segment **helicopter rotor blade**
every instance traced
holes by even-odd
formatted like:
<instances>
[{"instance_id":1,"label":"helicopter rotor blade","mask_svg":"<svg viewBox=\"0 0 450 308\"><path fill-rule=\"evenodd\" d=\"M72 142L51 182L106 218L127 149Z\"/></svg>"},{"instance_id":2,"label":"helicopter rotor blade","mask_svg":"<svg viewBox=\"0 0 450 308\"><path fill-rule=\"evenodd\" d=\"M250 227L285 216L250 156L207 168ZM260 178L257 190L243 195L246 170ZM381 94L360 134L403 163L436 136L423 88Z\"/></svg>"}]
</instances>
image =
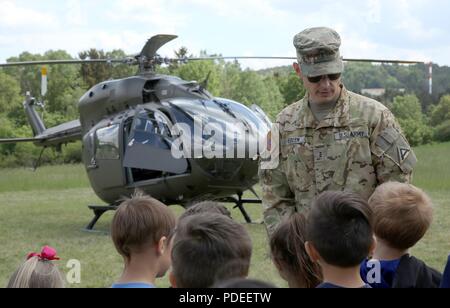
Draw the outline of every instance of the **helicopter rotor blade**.
<instances>
[{"instance_id":1,"label":"helicopter rotor blade","mask_svg":"<svg viewBox=\"0 0 450 308\"><path fill-rule=\"evenodd\" d=\"M157 50L167 43L178 37L179 36L173 35L167 35L159 34L161 35L156 35L150 38L145 45L142 50L140 54L140 56L144 56L149 59L155 57Z\"/></svg>"},{"instance_id":2,"label":"helicopter rotor blade","mask_svg":"<svg viewBox=\"0 0 450 308\"><path fill-rule=\"evenodd\" d=\"M128 57L127 58L117 59L89 59L83 60L79 59L67 60L50 60L34 61L12 62L0 64L0 67L25 66L35 65L72 64L82 64L105 63L109 64L114 63L131 64L135 64L135 59ZM175 62L199 61L212 60L255 59L278 60L297 60L297 57L285 57L263 56L220 56L216 57L204 57L182 58L166 58L166 61ZM151 58L155 56L158 49L166 43L177 37L173 35L157 35L148 40L141 53L148 58ZM376 59L367 59L343 58L343 61L350 62L386 63L397 64L425 64L425 61L394 60Z\"/></svg>"},{"instance_id":3,"label":"helicopter rotor blade","mask_svg":"<svg viewBox=\"0 0 450 308\"><path fill-rule=\"evenodd\" d=\"M343 61L350 62L361 62L378 63L382 63L401 64L423 64L426 62L424 61L404 60L394 60L374 59L359 59L343 58Z\"/></svg>"},{"instance_id":4,"label":"helicopter rotor blade","mask_svg":"<svg viewBox=\"0 0 450 308\"><path fill-rule=\"evenodd\" d=\"M22 66L33 65L44 65L49 64L47 65L58 64L80 64L103 63L127 63L132 60L128 58L123 58L125 59L98 59L76 60L78 59L70 60L52 60L32 61L16 62L12 62L1 64L0 63L0 67Z\"/></svg>"},{"instance_id":5,"label":"helicopter rotor blade","mask_svg":"<svg viewBox=\"0 0 450 308\"><path fill-rule=\"evenodd\" d=\"M214 60L219 60L224 59L222 60L245 59L255 59L278 60L297 60L297 57L286 57L264 56L228 56L224 57L220 56L221 57L200 57L190 58L172 59L170 60L187 61L191 61ZM360 62L381 63L404 64L424 64L426 61L420 61L398 60L372 59L365 59L347 58L343 58L343 61L350 62Z\"/></svg>"}]
</instances>

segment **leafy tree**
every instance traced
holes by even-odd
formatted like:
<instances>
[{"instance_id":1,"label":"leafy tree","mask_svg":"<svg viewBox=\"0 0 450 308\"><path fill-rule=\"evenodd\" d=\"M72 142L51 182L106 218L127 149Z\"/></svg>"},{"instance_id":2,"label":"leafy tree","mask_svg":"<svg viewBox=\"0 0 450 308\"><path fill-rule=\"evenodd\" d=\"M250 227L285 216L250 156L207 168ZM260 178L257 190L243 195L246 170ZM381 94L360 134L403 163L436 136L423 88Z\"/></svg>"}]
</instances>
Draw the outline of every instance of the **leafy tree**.
<instances>
[{"instance_id":1,"label":"leafy tree","mask_svg":"<svg viewBox=\"0 0 450 308\"><path fill-rule=\"evenodd\" d=\"M266 93L265 97L262 101L260 106L267 114L272 121L274 121L285 105L285 99L281 93L276 81L275 77L265 77L264 81Z\"/></svg>"},{"instance_id":2,"label":"leafy tree","mask_svg":"<svg viewBox=\"0 0 450 308\"><path fill-rule=\"evenodd\" d=\"M295 72L290 72L288 76L283 78L279 85L280 91L283 97L284 103L283 101L285 107L293 103L298 101L304 97L306 91L300 78Z\"/></svg>"},{"instance_id":3,"label":"leafy tree","mask_svg":"<svg viewBox=\"0 0 450 308\"><path fill-rule=\"evenodd\" d=\"M46 107L46 112L58 112L66 115L68 119L77 117L76 107L79 97L80 92L79 89L84 85L79 75L80 65L72 65L50 65L48 69L48 91L45 97ZM50 60L69 60L73 58L65 51L60 50L58 51L48 51L44 54L43 58Z\"/></svg>"},{"instance_id":4,"label":"leafy tree","mask_svg":"<svg viewBox=\"0 0 450 308\"><path fill-rule=\"evenodd\" d=\"M14 137L14 127L12 122L4 115L0 115L0 138L9 138ZM15 144L0 144L0 153L1 155L5 155L13 153L15 148Z\"/></svg>"},{"instance_id":5,"label":"leafy tree","mask_svg":"<svg viewBox=\"0 0 450 308\"><path fill-rule=\"evenodd\" d=\"M182 59L193 56L188 56L188 49L185 47L180 47L178 50L174 51L176 60L177 59ZM169 64L169 71L172 72L173 72L180 67L180 63L179 61L175 61Z\"/></svg>"},{"instance_id":6,"label":"leafy tree","mask_svg":"<svg viewBox=\"0 0 450 308\"><path fill-rule=\"evenodd\" d=\"M238 96L237 94L238 88L240 81L240 75L242 71L240 64L236 61L231 62L226 62L222 64L221 84L220 91L220 96L227 98L233 99L233 96L236 100Z\"/></svg>"},{"instance_id":7,"label":"leafy tree","mask_svg":"<svg viewBox=\"0 0 450 308\"><path fill-rule=\"evenodd\" d=\"M135 75L137 72L137 67L121 64L113 64L111 67L107 64L102 64L109 69L110 69L110 74L109 78L116 79L124 78ZM123 50L119 49L118 50L114 50L106 53L106 57L109 59L122 59L127 57L127 56Z\"/></svg>"},{"instance_id":8,"label":"leafy tree","mask_svg":"<svg viewBox=\"0 0 450 308\"><path fill-rule=\"evenodd\" d=\"M395 97L391 110L397 118L398 121L411 145L419 145L431 141L432 137L432 129L426 125L426 119L422 112L420 103L417 97L413 95L406 95L404 96L399 96Z\"/></svg>"},{"instance_id":9,"label":"leafy tree","mask_svg":"<svg viewBox=\"0 0 450 308\"><path fill-rule=\"evenodd\" d=\"M438 105L431 109L431 124L434 126L438 125L442 123L447 120L450 120L450 95L444 95L440 100Z\"/></svg>"},{"instance_id":10,"label":"leafy tree","mask_svg":"<svg viewBox=\"0 0 450 308\"><path fill-rule=\"evenodd\" d=\"M450 120L446 120L440 124L435 128L435 132L434 137L436 141L443 142L450 141Z\"/></svg>"},{"instance_id":11,"label":"leafy tree","mask_svg":"<svg viewBox=\"0 0 450 308\"><path fill-rule=\"evenodd\" d=\"M191 81L196 81L202 84L207 78L207 89L212 95L217 96L220 94L220 77L221 73L220 68L215 62L211 60L205 61L192 61L183 65L181 65L172 72L184 80Z\"/></svg>"},{"instance_id":12,"label":"leafy tree","mask_svg":"<svg viewBox=\"0 0 450 308\"><path fill-rule=\"evenodd\" d=\"M5 72L20 83L20 92L23 96L28 91L34 96L39 95L41 88L41 72L39 66L18 66L5 68ZM12 57L6 60L9 62L36 61L43 60L43 56L39 54L32 54L28 52L23 52L17 57Z\"/></svg>"},{"instance_id":13,"label":"leafy tree","mask_svg":"<svg viewBox=\"0 0 450 308\"><path fill-rule=\"evenodd\" d=\"M80 72L83 79L88 88L90 88L97 84L110 78L111 74L110 68L106 64L102 63L93 63L89 64L82 64ZM79 53L79 58L83 60L88 59L106 59L107 56L103 50L91 49L90 50L84 51Z\"/></svg>"},{"instance_id":14,"label":"leafy tree","mask_svg":"<svg viewBox=\"0 0 450 308\"><path fill-rule=\"evenodd\" d=\"M8 113L18 108L22 111L21 105L20 86L18 82L15 79L1 71L0 72L0 113Z\"/></svg>"}]
</instances>

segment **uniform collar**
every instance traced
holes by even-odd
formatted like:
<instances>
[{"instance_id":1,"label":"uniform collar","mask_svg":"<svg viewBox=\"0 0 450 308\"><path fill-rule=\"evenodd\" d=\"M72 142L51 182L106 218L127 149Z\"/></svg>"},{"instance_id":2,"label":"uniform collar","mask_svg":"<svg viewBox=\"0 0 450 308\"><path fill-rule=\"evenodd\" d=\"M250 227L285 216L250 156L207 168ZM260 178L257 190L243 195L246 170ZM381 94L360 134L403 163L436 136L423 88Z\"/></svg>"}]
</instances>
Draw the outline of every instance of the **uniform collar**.
<instances>
[{"instance_id":1,"label":"uniform collar","mask_svg":"<svg viewBox=\"0 0 450 308\"><path fill-rule=\"evenodd\" d=\"M300 107L297 114L294 118L294 122L296 123L299 128L312 128L316 129L328 127L338 127L347 126L349 122L349 97L348 92L342 84L341 94L335 106L330 113L323 118L320 122L316 120L309 106L308 101L309 94L307 93L301 101L300 103Z\"/></svg>"}]
</instances>

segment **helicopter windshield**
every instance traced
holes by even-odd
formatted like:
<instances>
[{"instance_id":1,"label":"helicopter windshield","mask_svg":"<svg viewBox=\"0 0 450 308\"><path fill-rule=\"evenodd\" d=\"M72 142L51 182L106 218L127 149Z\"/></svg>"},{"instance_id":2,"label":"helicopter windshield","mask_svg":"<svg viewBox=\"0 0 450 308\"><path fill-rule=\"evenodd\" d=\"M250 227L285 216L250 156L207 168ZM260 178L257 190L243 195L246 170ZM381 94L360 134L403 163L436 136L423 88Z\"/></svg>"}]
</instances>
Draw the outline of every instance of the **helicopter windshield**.
<instances>
[{"instance_id":1,"label":"helicopter windshield","mask_svg":"<svg viewBox=\"0 0 450 308\"><path fill-rule=\"evenodd\" d=\"M119 130L119 125L115 124L107 127L101 128L96 131L96 159L119 159L120 155L119 152L119 140L118 136Z\"/></svg>"},{"instance_id":2,"label":"helicopter windshield","mask_svg":"<svg viewBox=\"0 0 450 308\"><path fill-rule=\"evenodd\" d=\"M124 160L124 166L129 168L138 169L142 169L177 174L184 173L187 169L187 162L183 159L174 159L171 154L171 145L170 140L172 136L170 132L171 122L161 111L155 110L140 109L136 111L136 114L133 120L127 142ZM158 175L161 173L153 173Z\"/></svg>"}]
</instances>

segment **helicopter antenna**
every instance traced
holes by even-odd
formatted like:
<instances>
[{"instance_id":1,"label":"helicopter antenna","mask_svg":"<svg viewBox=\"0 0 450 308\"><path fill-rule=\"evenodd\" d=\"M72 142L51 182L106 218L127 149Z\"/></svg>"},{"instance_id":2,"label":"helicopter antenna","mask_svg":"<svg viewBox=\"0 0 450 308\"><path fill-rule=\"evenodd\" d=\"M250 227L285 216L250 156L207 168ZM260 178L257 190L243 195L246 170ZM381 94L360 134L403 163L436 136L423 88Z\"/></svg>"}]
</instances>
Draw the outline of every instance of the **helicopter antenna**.
<instances>
[{"instance_id":1,"label":"helicopter antenna","mask_svg":"<svg viewBox=\"0 0 450 308\"><path fill-rule=\"evenodd\" d=\"M203 89L207 89L209 80L211 75L211 70L210 70L207 75L205 79L200 83L200 85Z\"/></svg>"}]
</instances>

